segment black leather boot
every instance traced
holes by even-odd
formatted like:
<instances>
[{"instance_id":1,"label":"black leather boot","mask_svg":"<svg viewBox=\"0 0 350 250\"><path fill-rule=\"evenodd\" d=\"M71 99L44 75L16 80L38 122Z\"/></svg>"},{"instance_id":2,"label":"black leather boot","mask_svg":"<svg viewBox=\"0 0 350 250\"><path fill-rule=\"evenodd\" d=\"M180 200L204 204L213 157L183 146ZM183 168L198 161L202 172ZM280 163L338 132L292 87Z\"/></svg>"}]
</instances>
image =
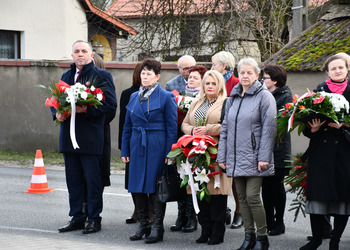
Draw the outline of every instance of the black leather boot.
<instances>
[{"instance_id":1,"label":"black leather boot","mask_svg":"<svg viewBox=\"0 0 350 250\"><path fill-rule=\"evenodd\" d=\"M346 226L348 221L348 216L346 215L335 215L334 218L334 228L331 234L331 239L329 243L329 250L338 250L339 248L339 243Z\"/></svg>"},{"instance_id":2,"label":"black leather boot","mask_svg":"<svg viewBox=\"0 0 350 250\"><path fill-rule=\"evenodd\" d=\"M329 243L329 250L339 250L339 245L340 239L338 238L336 239L335 237L331 237L331 239Z\"/></svg>"},{"instance_id":3,"label":"black leather boot","mask_svg":"<svg viewBox=\"0 0 350 250\"><path fill-rule=\"evenodd\" d=\"M189 196L188 195L186 206L186 214L187 220L186 225L182 228L182 232L192 232L196 230L197 230L197 217L193 207L193 202L191 197Z\"/></svg>"},{"instance_id":4,"label":"black leather boot","mask_svg":"<svg viewBox=\"0 0 350 250\"><path fill-rule=\"evenodd\" d=\"M275 222L272 227L273 228L269 231L269 235L272 236L276 236L282 234L286 233L285 232L285 226L283 222L278 224L278 223Z\"/></svg>"},{"instance_id":5,"label":"black leather boot","mask_svg":"<svg viewBox=\"0 0 350 250\"><path fill-rule=\"evenodd\" d=\"M141 240L144 234L146 238L150 234L151 230L151 225L149 221L148 208L148 199L147 194L135 194L135 205L139 219L139 227L135 234L129 237L131 241Z\"/></svg>"},{"instance_id":6,"label":"black leather boot","mask_svg":"<svg viewBox=\"0 0 350 250\"><path fill-rule=\"evenodd\" d=\"M154 220L152 228L150 235L146 238L145 243L150 244L156 243L163 240L164 231L164 227L163 223L166 207L166 203L161 202L152 194L154 202Z\"/></svg>"},{"instance_id":7,"label":"black leather boot","mask_svg":"<svg viewBox=\"0 0 350 250\"><path fill-rule=\"evenodd\" d=\"M245 238L243 243L241 247L236 250L249 250L253 248L256 243L256 237L255 233L245 233Z\"/></svg>"},{"instance_id":8,"label":"black leather boot","mask_svg":"<svg viewBox=\"0 0 350 250\"><path fill-rule=\"evenodd\" d=\"M202 229L200 237L196 240L196 243L207 243L209 238L211 234L210 229L208 228L203 227L203 226L202 224Z\"/></svg>"},{"instance_id":9,"label":"black leather boot","mask_svg":"<svg viewBox=\"0 0 350 250\"><path fill-rule=\"evenodd\" d=\"M314 214L310 214L310 221L312 234L312 238L309 243L308 243L300 248L300 250L316 250L322 243L323 234L323 230L325 222L327 222L326 218L324 215Z\"/></svg>"},{"instance_id":10,"label":"black leather boot","mask_svg":"<svg viewBox=\"0 0 350 250\"><path fill-rule=\"evenodd\" d=\"M243 220L241 214L242 213L236 213L235 211L234 216L231 226L231 229L235 229L239 228L243 226Z\"/></svg>"},{"instance_id":11,"label":"black leather boot","mask_svg":"<svg viewBox=\"0 0 350 250\"><path fill-rule=\"evenodd\" d=\"M181 231L184 226L185 226L187 221L186 212L186 200L181 200L177 202L178 204L178 216L176 220L175 225L172 225L170 228L171 231Z\"/></svg>"},{"instance_id":12,"label":"black leather boot","mask_svg":"<svg viewBox=\"0 0 350 250\"><path fill-rule=\"evenodd\" d=\"M268 250L269 248L269 244L268 237L266 236L258 236L255 244L253 248L251 249L254 250Z\"/></svg>"}]
</instances>

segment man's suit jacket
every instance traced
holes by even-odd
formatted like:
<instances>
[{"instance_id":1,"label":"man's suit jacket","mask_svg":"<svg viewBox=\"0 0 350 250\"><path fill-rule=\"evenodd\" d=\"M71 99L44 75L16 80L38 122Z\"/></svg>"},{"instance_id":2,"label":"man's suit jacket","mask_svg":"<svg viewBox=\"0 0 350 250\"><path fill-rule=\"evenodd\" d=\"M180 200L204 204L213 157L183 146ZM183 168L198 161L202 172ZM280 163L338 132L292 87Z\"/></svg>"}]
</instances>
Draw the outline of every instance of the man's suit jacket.
<instances>
[{"instance_id":1,"label":"man's suit jacket","mask_svg":"<svg viewBox=\"0 0 350 250\"><path fill-rule=\"evenodd\" d=\"M69 117L61 124L59 142L59 151L64 153L69 152L88 154L102 155L104 140L104 126L106 114L115 112L117 105L115 90L112 75L107 71L94 66L93 61L83 67L77 81L84 84L88 81L95 81L99 83L105 97L105 101L102 101L103 105L100 105L96 108L88 105L86 113L77 113L76 116L75 130L77 142L80 148L78 149L74 149L70 137L70 125L71 117ZM74 77L76 70L75 63L71 64L71 69L64 73L60 79L70 85L75 85ZM55 112L53 112L54 118L55 120Z\"/></svg>"},{"instance_id":2,"label":"man's suit jacket","mask_svg":"<svg viewBox=\"0 0 350 250\"><path fill-rule=\"evenodd\" d=\"M171 92L172 91L176 89L179 93L180 93L184 91L187 84L183 76L180 74L166 83L166 90Z\"/></svg>"}]
</instances>

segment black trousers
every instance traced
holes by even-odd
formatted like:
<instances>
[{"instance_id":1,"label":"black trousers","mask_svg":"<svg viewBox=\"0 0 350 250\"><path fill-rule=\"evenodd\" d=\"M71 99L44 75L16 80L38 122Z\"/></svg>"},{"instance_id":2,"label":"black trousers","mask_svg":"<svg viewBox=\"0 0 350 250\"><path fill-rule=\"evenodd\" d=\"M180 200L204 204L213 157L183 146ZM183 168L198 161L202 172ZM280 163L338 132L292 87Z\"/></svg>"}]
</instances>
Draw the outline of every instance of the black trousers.
<instances>
[{"instance_id":1,"label":"black trousers","mask_svg":"<svg viewBox=\"0 0 350 250\"><path fill-rule=\"evenodd\" d=\"M284 215L286 203L286 193L284 187L283 180L284 176L272 176L270 177L264 177L262 185L262 195L264 207L266 215L266 219L268 230L271 230L274 223L278 224L282 224L284 220Z\"/></svg>"},{"instance_id":2,"label":"black trousers","mask_svg":"<svg viewBox=\"0 0 350 250\"><path fill-rule=\"evenodd\" d=\"M88 214L88 222L100 222L101 220L100 214L102 210L103 203L102 198L103 187L102 187L100 171L101 157L100 155L95 155L75 153L63 153L65 164L66 179L69 195L70 210L69 215L73 217L72 221L81 221L85 220L85 215L82 210L84 200L85 192L87 192Z\"/></svg>"},{"instance_id":3,"label":"black trousers","mask_svg":"<svg viewBox=\"0 0 350 250\"><path fill-rule=\"evenodd\" d=\"M210 203L207 203L204 199L198 202L200 211L198 215L198 219L199 223L202 227L202 233L209 234L211 239L223 239L225 231L226 212L227 204L227 195L211 195Z\"/></svg>"}]
</instances>

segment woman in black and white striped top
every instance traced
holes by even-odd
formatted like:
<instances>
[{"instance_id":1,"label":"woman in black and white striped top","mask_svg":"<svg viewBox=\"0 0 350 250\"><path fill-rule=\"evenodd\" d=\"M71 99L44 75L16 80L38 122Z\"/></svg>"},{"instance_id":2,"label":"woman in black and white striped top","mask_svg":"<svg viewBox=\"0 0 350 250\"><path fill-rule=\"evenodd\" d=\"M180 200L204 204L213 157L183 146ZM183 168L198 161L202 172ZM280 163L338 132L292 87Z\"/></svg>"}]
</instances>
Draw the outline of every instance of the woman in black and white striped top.
<instances>
[{"instance_id":1,"label":"woman in black and white striped top","mask_svg":"<svg viewBox=\"0 0 350 250\"><path fill-rule=\"evenodd\" d=\"M226 97L225 82L222 74L215 70L210 70L205 73L202 81L199 99L192 102L187 114L182 124L182 131L188 135L208 135L213 137L217 141L220 134L221 126L220 122L222 105ZM220 175L220 187L214 188L214 179L211 175L207 188L211 196L210 204L206 200L198 201L200 211L198 215L198 221L202 228L201 236L195 241L198 243L207 243L210 245L218 244L222 242L224 237L225 229L227 198L231 191L232 182L232 178L227 178L226 174L224 173Z\"/></svg>"}]
</instances>

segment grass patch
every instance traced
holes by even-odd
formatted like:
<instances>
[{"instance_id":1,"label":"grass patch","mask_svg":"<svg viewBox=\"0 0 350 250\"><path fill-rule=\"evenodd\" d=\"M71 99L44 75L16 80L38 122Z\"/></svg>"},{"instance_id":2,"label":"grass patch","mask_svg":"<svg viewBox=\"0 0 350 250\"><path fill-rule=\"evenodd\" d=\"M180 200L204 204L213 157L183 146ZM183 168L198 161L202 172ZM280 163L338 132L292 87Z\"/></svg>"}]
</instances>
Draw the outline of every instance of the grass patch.
<instances>
[{"instance_id":1,"label":"grass patch","mask_svg":"<svg viewBox=\"0 0 350 250\"><path fill-rule=\"evenodd\" d=\"M12 151L0 150L0 161L4 161L13 163L17 165L21 165L25 166L28 165L32 165L34 164L35 156L36 152L20 152ZM64 167L64 163L63 154L60 153L56 151L43 151L43 157L45 166L46 165L62 165L62 167ZM114 170L125 170L125 164L123 163L119 157L112 157L111 162L111 169Z\"/></svg>"},{"instance_id":2,"label":"grass patch","mask_svg":"<svg viewBox=\"0 0 350 250\"><path fill-rule=\"evenodd\" d=\"M20 165L24 165L33 164L35 159L35 156L36 152L22 152L10 151L0 150L0 160L2 161L6 161L14 163ZM46 151L48 152L43 152L44 163L47 164L64 164L63 156L59 153L54 151Z\"/></svg>"}]
</instances>

